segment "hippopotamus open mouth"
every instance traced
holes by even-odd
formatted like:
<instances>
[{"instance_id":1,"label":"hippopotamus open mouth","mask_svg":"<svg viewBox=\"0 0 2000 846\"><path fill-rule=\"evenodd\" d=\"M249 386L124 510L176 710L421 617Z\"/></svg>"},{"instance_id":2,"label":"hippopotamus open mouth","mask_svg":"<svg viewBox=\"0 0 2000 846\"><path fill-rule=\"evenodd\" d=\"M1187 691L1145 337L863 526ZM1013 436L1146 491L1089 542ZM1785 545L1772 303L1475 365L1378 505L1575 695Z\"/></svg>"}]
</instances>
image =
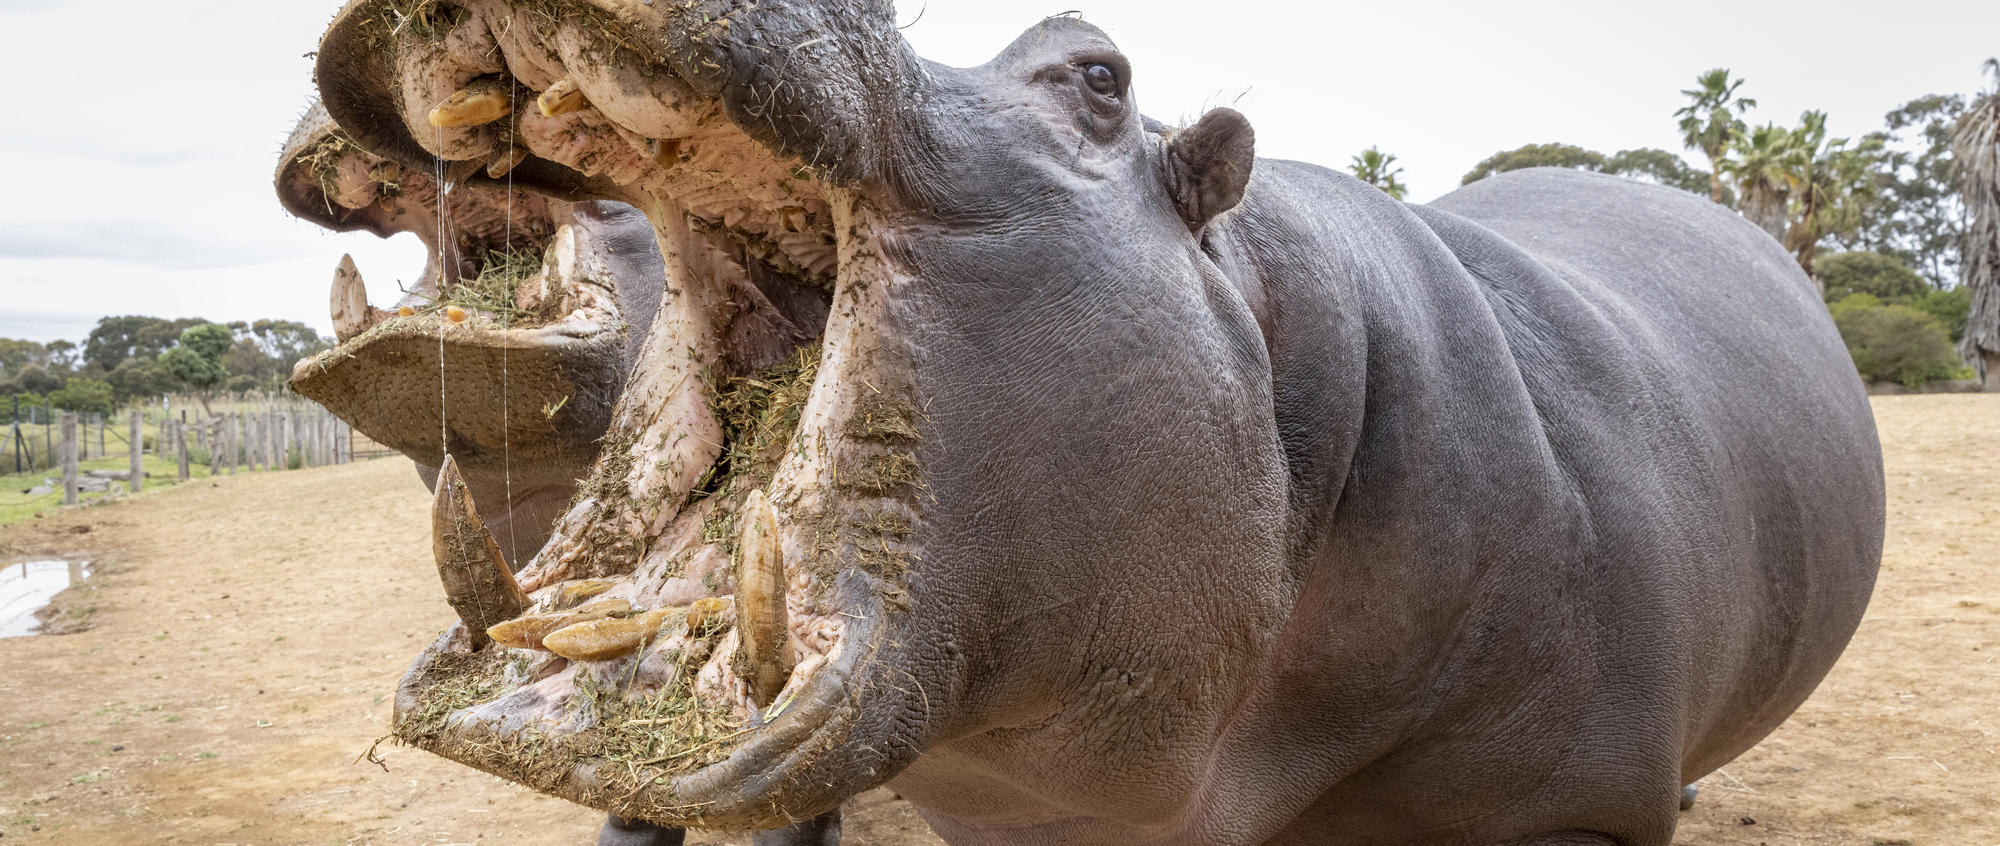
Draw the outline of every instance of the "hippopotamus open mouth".
<instances>
[{"instance_id":1,"label":"hippopotamus open mouth","mask_svg":"<svg viewBox=\"0 0 2000 846\"><path fill-rule=\"evenodd\" d=\"M503 421L490 400L446 394L434 554L461 622L419 656L396 696L396 736L439 754L624 817L711 827L768 827L825 811L911 754L891 743L833 769L813 761L850 743L865 698L869 723L893 722L923 695L875 665L887 631L881 621L902 602L918 480L914 450L923 410L898 342L885 341L883 295L895 282L876 242L871 205L817 167L746 133L709 79L699 90L658 56L596 61L643 26L675 26L643 4L574 4L533 16L501 3L353 2L331 26L318 61L329 112L361 145L402 166L401 208L454 199L423 178L423 162L487 189L502 175L535 192L625 201L645 211L665 260L665 296L621 392L580 384L578 391L616 394L597 463L535 560L515 577L462 479L494 460L492 431L576 428L551 418L530 387ZM323 402L372 392L370 403L421 405L438 401L438 354L498 373L494 349L540 350L539 367L515 365L508 384L575 375L556 348L607 343L600 329L617 315L610 293L541 210L558 204L513 199L515 243L549 244L540 272L497 309L461 305L508 256L488 250L506 217L456 224L460 244L440 247L443 282L411 313L346 319L341 348L300 366L294 385ZM345 208L382 209L385 166L347 156L320 170ZM439 451L435 427L390 444L418 456ZM395 376L351 364L374 354L407 363ZM545 289L565 307L535 310L527 297Z\"/></svg>"},{"instance_id":2,"label":"hippopotamus open mouth","mask_svg":"<svg viewBox=\"0 0 2000 846\"><path fill-rule=\"evenodd\" d=\"M316 103L300 121L280 158L276 181L280 199L292 213L332 230L414 234L427 246L428 263L391 309L375 307L351 257L343 257L334 274L330 305L339 346L296 367L293 388L328 407L375 440L413 458L431 479L449 450L482 503L482 515L497 534L510 561L524 561L547 540L549 523L566 508L578 478L587 472L643 335L627 325L648 323L659 302L660 263L644 218L628 206L606 201L572 201L505 189L503 173L441 193L437 173L411 169L360 149Z\"/></svg>"}]
</instances>

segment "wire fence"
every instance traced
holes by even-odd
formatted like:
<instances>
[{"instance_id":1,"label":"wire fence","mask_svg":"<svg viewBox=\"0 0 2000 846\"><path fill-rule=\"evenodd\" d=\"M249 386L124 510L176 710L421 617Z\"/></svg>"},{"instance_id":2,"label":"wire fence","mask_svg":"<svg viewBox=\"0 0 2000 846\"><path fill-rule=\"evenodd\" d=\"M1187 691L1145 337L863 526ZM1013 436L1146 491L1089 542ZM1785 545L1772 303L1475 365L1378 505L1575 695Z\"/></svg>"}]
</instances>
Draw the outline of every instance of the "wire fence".
<instances>
[{"instance_id":1,"label":"wire fence","mask_svg":"<svg viewBox=\"0 0 2000 846\"><path fill-rule=\"evenodd\" d=\"M294 398L247 395L176 406L172 398L121 414L67 412L49 405L22 405L17 398L0 413L10 413L11 421L0 425L0 476L45 476L48 483L59 473L64 500L75 503L77 491L102 491L112 478L130 485L136 492L145 473L143 455L166 461L180 480L186 480L197 467L210 476L246 471L302 469L394 454L359 433L320 406ZM130 458L129 467L108 467L105 459ZM97 466L79 472L80 465L94 462Z\"/></svg>"}]
</instances>

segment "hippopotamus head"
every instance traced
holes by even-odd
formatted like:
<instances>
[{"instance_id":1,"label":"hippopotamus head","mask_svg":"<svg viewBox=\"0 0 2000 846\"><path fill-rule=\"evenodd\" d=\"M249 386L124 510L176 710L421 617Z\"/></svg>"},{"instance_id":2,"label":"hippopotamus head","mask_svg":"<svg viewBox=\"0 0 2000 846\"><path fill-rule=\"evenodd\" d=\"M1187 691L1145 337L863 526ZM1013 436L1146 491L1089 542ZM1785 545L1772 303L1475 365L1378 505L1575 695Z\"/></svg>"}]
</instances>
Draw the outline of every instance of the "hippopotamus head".
<instances>
[{"instance_id":1,"label":"hippopotamus head","mask_svg":"<svg viewBox=\"0 0 2000 846\"><path fill-rule=\"evenodd\" d=\"M378 441L414 459L427 482L433 481L447 443L509 560L523 563L547 540L548 530L593 462L612 407L644 336L627 322L647 325L659 303L660 262L645 218L625 204L509 192L492 176L440 196L437 174L421 172L364 151L315 103L297 123L281 155L275 181L280 200L291 213L331 230L414 235L427 247L427 264L390 308L375 307L352 257L343 256L333 275L331 310L339 347L298 365L291 385ZM426 320L452 307L461 322Z\"/></svg>"},{"instance_id":2,"label":"hippopotamus head","mask_svg":"<svg viewBox=\"0 0 2000 846\"><path fill-rule=\"evenodd\" d=\"M1287 476L1262 338L1250 308L1204 248L1204 232L1243 195L1252 165L1251 132L1240 115L1221 109L1180 130L1149 122L1137 109L1134 69L1101 32L1069 17L1042 21L985 66L959 70L920 60L898 35L888 2L397 2L358 0L337 17L319 52L319 81L329 112L366 149L417 172L493 162L540 174L535 190L626 202L645 212L664 258L664 294L588 480L535 559L514 578L497 565L461 488L440 483L435 554L461 621L419 656L397 695L397 734L408 743L626 817L713 827L767 828L827 810L851 793L888 781L921 804L1024 761L1075 752L1142 779L1127 791L1136 814L1195 791L1196 771L1156 759L1221 733L1282 618ZM427 338L456 331L425 315Z\"/></svg>"}]
</instances>

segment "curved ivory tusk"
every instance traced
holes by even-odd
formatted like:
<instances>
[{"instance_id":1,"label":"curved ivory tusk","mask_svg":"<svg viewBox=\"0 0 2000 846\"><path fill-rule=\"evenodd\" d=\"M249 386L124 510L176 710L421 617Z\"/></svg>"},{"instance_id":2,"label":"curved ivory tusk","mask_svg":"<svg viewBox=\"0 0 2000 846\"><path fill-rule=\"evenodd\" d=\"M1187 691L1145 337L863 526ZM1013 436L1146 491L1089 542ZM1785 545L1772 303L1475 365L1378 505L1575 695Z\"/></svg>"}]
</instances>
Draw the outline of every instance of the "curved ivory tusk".
<instances>
[{"instance_id":1,"label":"curved ivory tusk","mask_svg":"<svg viewBox=\"0 0 2000 846\"><path fill-rule=\"evenodd\" d=\"M530 601L514 579L491 533L485 528L453 458L448 454L438 472L433 511L433 552L448 600L470 633L475 650L488 644L487 628L522 615Z\"/></svg>"},{"instance_id":2,"label":"curved ivory tusk","mask_svg":"<svg viewBox=\"0 0 2000 846\"><path fill-rule=\"evenodd\" d=\"M782 688L791 671L794 661L789 641L783 556L775 526L776 515L761 489L748 495L738 515L740 537L735 599L740 647L736 656L738 674L750 683L751 693L760 708L768 706Z\"/></svg>"}]
</instances>

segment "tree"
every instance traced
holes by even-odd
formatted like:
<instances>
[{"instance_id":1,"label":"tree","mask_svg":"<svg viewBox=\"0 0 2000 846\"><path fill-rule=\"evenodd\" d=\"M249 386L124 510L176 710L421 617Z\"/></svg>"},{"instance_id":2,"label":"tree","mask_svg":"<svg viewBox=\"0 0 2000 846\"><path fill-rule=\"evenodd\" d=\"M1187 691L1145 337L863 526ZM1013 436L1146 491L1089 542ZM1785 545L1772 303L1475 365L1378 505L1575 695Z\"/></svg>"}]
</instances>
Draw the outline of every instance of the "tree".
<instances>
[{"instance_id":1,"label":"tree","mask_svg":"<svg viewBox=\"0 0 2000 846\"><path fill-rule=\"evenodd\" d=\"M222 385L229 375L221 361L233 343L232 333L227 327L219 324L208 323L189 328L181 334L179 344L159 358L163 366L185 385L194 390L206 413L212 415L209 401L214 391Z\"/></svg>"},{"instance_id":2,"label":"tree","mask_svg":"<svg viewBox=\"0 0 2000 846\"><path fill-rule=\"evenodd\" d=\"M1605 173L1667 186L1698 194L1709 189L1709 175L1690 166L1677 154L1655 148L1639 148L1620 151L1608 158L1600 170Z\"/></svg>"},{"instance_id":3,"label":"tree","mask_svg":"<svg viewBox=\"0 0 2000 846\"><path fill-rule=\"evenodd\" d=\"M57 407L77 412L108 414L114 409L114 392L111 385L103 381L84 378L69 378L63 388L48 395L48 401Z\"/></svg>"},{"instance_id":4,"label":"tree","mask_svg":"<svg viewBox=\"0 0 2000 846\"><path fill-rule=\"evenodd\" d=\"M1363 181L1385 192L1393 199L1402 200L1406 196L1407 188L1397 177L1404 170L1400 167L1389 167L1398 159L1395 155L1381 153L1374 145L1359 154L1354 156L1349 166L1350 172Z\"/></svg>"},{"instance_id":5,"label":"tree","mask_svg":"<svg viewBox=\"0 0 2000 846\"><path fill-rule=\"evenodd\" d=\"M1887 132L1878 134L1881 151L1875 171L1876 189L1874 202L1862 210L1861 221L1851 236L1839 238L1844 247L1894 255L1924 276L1932 287L1943 289L1958 284L1957 262L1965 228L1964 211L1951 176L1951 139L1953 125L1966 108L1966 99L1956 94L1922 96L1884 115ZM1914 151L1898 145L1914 142L1919 145Z\"/></svg>"},{"instance_id":6,"label":"tree","mask_svg":"<svg viewBox=\"0 0 2000 846\"><path fill-rule=\"evenodd\" d=\"M1743 134L1745 125L1740 115L1757 104L1754 99L1737 97L1736 92L1745 82L1741 79L1731 80L1729 69L1714 68L1697 76L1697 88L1681 90L1692 102L1675 112L1686 148L1699 150L1707 156L1711 164L1709 179L1711 199L1719 203L1724 201L1722 161Z\"/></svg>"},{"instance_id":7,"label":"tree","mask_svg":"<svg viewBox=\"0 0 2000 846\"><path fill-rule=\"evenodd\" d=\"M1819 262L1816 272L1824 290L1825 299L1831 304L1854 294L1869 294L1885 302L1900 302L1922 295L1927 287L1921 277L1895 257L1880 253L1855 251L1834 254Z\"/></svg>"},{"instance_id":8,"label":"tree","mask_svg":"<svg viewBox=\"0 0 2000 846\"><path fill-rule=\"evenodd\" d=\"M43 366L36 364L31 364L17 370L11 380L15 391L25 393L46 394L59 389L63 383L62 378L51 375Z\"/></svg>"},{"instance_id":9,"label":"tree","mask_svg":"<svg viewBox=\"0 0 2000 846\"><path fill-rule=\"evenodd\" d=\"M189 328L207 322L198 318L169 320L146 316L129 315L102 318L87 336L83 349L83 362L104 371L113 371L125 359L136 356L156 357L174 346L180 334Z\"/></svg>"},{"instance_id":10,"label":"tree","mask_svg":"<svg viewBox=\"0 0 2000 846\"><path fill-rule=\"evenodd\" d=\"M298 361L332 348L333 342L305 324L293 321L259 320L250 325L250 331L266 354L275 361L274 374L281 379L288 376Z\"/></svg>"},{"instance_id":11,"label":"tree","mask_svg":"<svg viewBox=\"0 0 2000 846\"><path fill-rule=\"evenodd\" d=\"M1603 169L1607 161L1604 154L1567 144L1551 143L1526 145L1516 149L1497 153L1480 162L1462 178L1461 185L1467 185L1498 173L1535 167L1559 167L1595 171Z\"/></svg>"},{"instance_id":12,"label":"tree","mask_svg":"<svg viewBox=\"0 0 2000 846\"><path fill-rule=\"evenodd\" d=\"M1814 275L1814 261L1821 242L1829 237L1851 234L1861 222L1861 210L1871 203L1875 190L1874 167L1880 153L1880 137L1873 137L1851 147L1847 139L1826 140L1825 114L1816 110L1803 113L1799 127L1789 133L1791 149L1784 159L1786 170L1785 176L1793 197L1788 207L1790 218L1783 241L1807 275Z\"/></svg>"},{"instance_id":13,"label":"tree","mask_svg":"<svg viewBox=\"0 0 2000 846\"><path fill-rule=\"evenodd\" d=\"M1953 172L1969 221L1960 258L1961 279L1971 293L1970 315L1960 347L1961 354L1978 370L1987 391L2000 391L2000 59L1989 59L1983 67L1993 78L1993 87L1968 108L1958 121L1953 134Z\"/></svg>"},{"instance_id":14,"label":"tree","mask_svg":"<svg viewBox=\"0 0 2000 846\"><path fill-rule=\"evenodd\" d=\"M155 397L171 391L177 383L175 377L154 357L131 357L122 362L104 378L113 387L115 400L121 404L137 399Z\"/></svg>"},{"instance_id":15,"label":"tree","mask_svg":"<svg viewBox=\"0 0 2000 846\"><path fill-rule=\"evenodd\" d=\"M11 374L26 366L34 365L46 368L49 362L48 350L43 344L31 341L7 338L0 338L0 374Z\"/></svg>"},{"instance_id":16,"label":"tree","mask_svg":"<svg viewBox=\"0 0 2000 846\"><path fill-rule=\"evenodd\" d=\"M1740 199L1739 209L1745 217L1783 244L1789 227L1791 194L1796 176L1801 170L1799 146L1794 139L1791 130L1768 123L1738 137L1730 157L1721 161L1722 172L1736 181Z\"/></svg>"}]
</instances>

